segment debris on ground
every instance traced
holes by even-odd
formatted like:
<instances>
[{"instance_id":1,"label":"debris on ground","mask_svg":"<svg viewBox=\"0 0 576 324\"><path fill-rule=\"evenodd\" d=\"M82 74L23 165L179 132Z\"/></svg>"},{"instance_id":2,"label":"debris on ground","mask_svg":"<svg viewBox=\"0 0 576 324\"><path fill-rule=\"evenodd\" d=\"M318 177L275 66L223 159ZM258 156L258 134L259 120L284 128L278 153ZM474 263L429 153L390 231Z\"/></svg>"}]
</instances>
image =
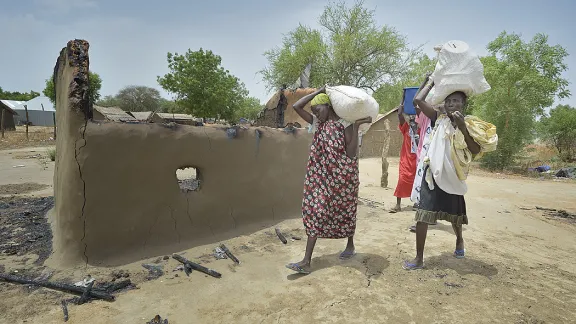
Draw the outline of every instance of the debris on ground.
<instances>
[{"instance_id":1,"label":"debris on ground","mask_svg":"<svg viewBox=\"0 0 576 324\"><path fill-rule=\"evenodd\" d=\"M565 168L562 168L556 172L555 176L561 178L569 178L576 179L576 167L569 167Z\"/></svg>"},{"instance_id":2,"label":"debris on ground","mask_svg":"<svg viewBox=\"0 0 576 324\"><path fill-rule=\"evenodd\" d=\"M221 244L219 248L223 251L224 251L225 255L231 259L234 263L239 264L240 262L232 253L224 244Z\"/></svg>"},{"instance_id":3,"label":"debris on ground","mask_svg":"<svg viewBox=\"0 0 576 324\"><path fill-rule=\"evenodd\" d=\"M145 323L148 324L169 324L168 319L163 319L159 316L161 315L156 315L153 319Z\"/></svg>"},{"instance_id":4,"label":"debris on ground","mask_svg":"<svg viewBox=\"0 0 576 324\"><path fill-rule=\"evenodd\" d=\"M275 232L277 236L283 244L287 244L287 241L283 234L281 232L279 228L275 228Z\"/></svg>"},{"instance_id":5,"label":"debris on ground","mask_svg":"<svg viewBox=\"0 0 576 324\"><path fill-rule=\"evenodd\" d=\"M92 278L89 274L87 277L82 280L75 283L73 284L77 287L85 287L85 288L89 286L89 285L95 281L95 278Z\"/></svg>"},{"instance_id":6,"label":"debris on ground","mask_svg":"<svg viewBox=\"0 0 576 324\"><path fill-rule=\"evenodd\" d=\"M61 291L73 294L81 295L86 292L86 288L60 282L40 281L3 273L0 276L0 280L5 282L22 284L27 285L33 285L55 290ZM88 296L95 299L100 299L108 301L114 301L116 297L104 291L92 289L88 292Z\"/></svg>"},{"instance_id":7,"label":"debris on ground","mask_svg":"<svg viewBox=\"0 0 576 324\"><path fill-rule=\"evenodd\" d=\"M199 271L216 278L221 278L222 275L216 271L207 268L196 263L192 262L181 256L173 253L172 257L176 260L182 263L185 267L185 271L187 271L187 268L191 273L191 269Z\"/></svg>"},{"instance_id":8,"label":"debris on ground","mask_svg":"<svg viewBox=\"0 0 576 324\"><path fill-rule=\"evenodd\" d=\"M41 198L27 197L23 198L17 197L11 197L0 200L0 208L2 211L0 218L0 252L7 255L15 255L36 254L38 257L34 264L41 265L48 258L52 251L52 232L47 220L46 214L54 205L54 201L53 197L39 197Z\"/></svg>"},{"instance_id":9,"label":"debris on ground","mask_svg":"<svg viewBox=\"0 0 576 324\"><path fill-rule=\"evenodd\" d=\"M81 305L88 301L89 295L94 285L95 281L94 280L89 283L81 297L78 299L77 304L80 305Z\"/></svg>"},{"instance_id":10,"label":"debris on ground","mask_svg":"<svg viewBox=\"0 0 576 324\"><path fill-rule=\"evenodd\" d=\"M294 240L301 240L302 238L298 236L293 235L292 238Z\"/></svg>"},{"instance_id":11,"label":"debris on ground","mask_svg":"<svg viewBox=\"0 0 576 324\"><path fill-rule=\"evenodd\" d=\"M530 171L534 171L540 173L550 173L551 171L551 167L548 165L542 165L535 168L531 168L527 169Z\"/></svg>"},{"instance_id":12,"label":"debris on ground","mask_svg":"<svg viewBox=\"0 0 576 324\"><path fill-rule=\"evenodd\" d=\"M148 280L153 280L158 278L163 275L163 265L153 264L142 264L142 268L143 267L149 271L149 275L145 278Z\"/></svg>"},{"instance_id":13,"label":"debris on ground","mask_svg":"<svg viewBox=\"0 0 576 324\"><path fill-rule=\"evenodd\" d=\"M122 270L114 270L116 271L112 271L111 275L112 277L112 281L114 281L123 278L128 278L130 277L130 273L128 271Z\"/></svg>"},{"instance_id":14,"label":"debris on ground","mask_svg":"<svg viewBox=\"0 0 576 324\"><path fill-rule=\"evenodd\" d=\"M67 302L66 300L62 300L61 302L61 306L63 311L64 318L64 322L67 322L69 318L69 315L67 307Z\"/></svg>"},{"instance_id":15,"label":"debris on ground","mask_svg":"<svg viewBox=\"0 0 576 324\"><path fill-rule=\"evenodd\" d=\"M463 288L463 285L454 283L450 283L446 282L443 284L447 287L454 288Z\"/></svg>"},{"instance_id":16,"label":"debris on ground","mask_svg":"<svg viewBox=\"0 0 576 324\"><path fill-rule=\"evenodd\" d=\"M563 218L569 220L576 221L576 215L575 213L571 213L565 210L561 210L555 209L536 206L536 209L539 210L543 211L543 215L549 217L554 217Z\"/></svg>"},{"instance_id":17,"label":"debris on ground","mask_svg":"<svg viewBox=\"0 0 576 324\"><path fill-rule=\"evenodd\" d=\"M34 278L34 280L39 281L44 281L48 280L53 274L55 272L47 268L42 271L42 272L38 277Z\"/></svg>"},{"instance_id":18,"label":"debris on ground","mask_svg":"<svg viewBox=\"0 0 576 324\"><path fill-rule=\"evenodd\" d=\"M213 256L217 259L227 259L228 257L225 252L221 247L216 247L214 250Z\"/></svg>"}]
</instances>

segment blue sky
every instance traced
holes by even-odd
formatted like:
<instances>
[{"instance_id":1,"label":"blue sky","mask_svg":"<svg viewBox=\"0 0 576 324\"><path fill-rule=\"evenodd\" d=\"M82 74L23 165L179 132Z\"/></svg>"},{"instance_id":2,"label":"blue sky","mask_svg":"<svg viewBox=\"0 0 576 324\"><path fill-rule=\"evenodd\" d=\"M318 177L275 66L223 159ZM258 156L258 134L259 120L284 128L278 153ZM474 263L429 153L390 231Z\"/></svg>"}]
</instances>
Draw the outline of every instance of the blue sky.
<instances>
[{"instance_id":1,"label":"blue sky","mask_svg":"<svg viewBox=\"0 0 576 324\"><path fill-rule=\"evenodd\" d=\"M0 87L10 91L42 91L44 80L50 76L59 52L69 40L76 38L90 41L90 70L99 73L103 80L102 95L112 95L125 85L145 85L161 89L155 78L167 72L166 53L196 50L201 47L212 50L223 58L223 65L243 81L252 95L264 102L270 97L258 73L267 63L262 52L281 44L282 35L297 27L299 23L316 27L318 18L327 2L295 0L240 1L224 0L209 1L171 0L164 1L106 0L21 0L3 2L0 13ZM464 40L480 55L486 54L486 45L502 31L521 33L527 41L538 32L548 34L550 44L560 44L573 54L566 59L570 70L564 75L571 83L570 87L573 97L561 102L576 106L576 45L574 13L576 9L576 2L565 0L531 1L508 0L460 1L447 0L425 1L367 1L364 5L375 10L378 23L392 26L405 35L412 46L423 44L426 52L432 56L434 45L453 39Z\"/></svg>"}]
</instances>

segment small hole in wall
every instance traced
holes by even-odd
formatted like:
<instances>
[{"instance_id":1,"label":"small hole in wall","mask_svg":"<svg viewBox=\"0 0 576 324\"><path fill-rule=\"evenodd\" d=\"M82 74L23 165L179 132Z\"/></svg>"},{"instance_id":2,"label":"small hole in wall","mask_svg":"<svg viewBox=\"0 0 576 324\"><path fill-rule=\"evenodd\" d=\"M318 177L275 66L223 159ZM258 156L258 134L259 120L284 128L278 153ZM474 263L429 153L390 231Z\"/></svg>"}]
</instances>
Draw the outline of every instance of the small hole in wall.
<instances>
[{"instance_id":1,"label":"small hole in wall","mask_svg":"<svg viewBox=\"0 0 576 324\"><path fill-rule=\"evenodd\" d=\"M200 175L197 168L193 167L183 167L176 170L176 175L180 189L184 192L194 191L198 191L200 188Z\"/></svg>"}]
</instances>

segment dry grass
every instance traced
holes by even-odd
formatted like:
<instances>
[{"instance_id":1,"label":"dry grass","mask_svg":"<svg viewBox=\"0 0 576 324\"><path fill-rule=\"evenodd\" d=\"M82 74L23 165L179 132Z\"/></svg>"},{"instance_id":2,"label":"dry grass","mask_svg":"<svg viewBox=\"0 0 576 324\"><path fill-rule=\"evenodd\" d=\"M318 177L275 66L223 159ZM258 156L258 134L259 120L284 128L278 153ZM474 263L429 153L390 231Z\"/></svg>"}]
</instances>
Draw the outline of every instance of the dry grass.
<instances>
[{"instance_id":1,"label":"dry grass","mask_svg":"<svg viewBox=\"0 0 576 324\"><path fill-rule=\"evenodd\" d=\"M26 126L17 126L15 131L5 131L5 137L0 139L0 150L7 149L12 149L28 147L49 146L55 145L53 130L53 127L33 126L29 126L28 140L26 137Z\"/></svg>"}]
</instances>

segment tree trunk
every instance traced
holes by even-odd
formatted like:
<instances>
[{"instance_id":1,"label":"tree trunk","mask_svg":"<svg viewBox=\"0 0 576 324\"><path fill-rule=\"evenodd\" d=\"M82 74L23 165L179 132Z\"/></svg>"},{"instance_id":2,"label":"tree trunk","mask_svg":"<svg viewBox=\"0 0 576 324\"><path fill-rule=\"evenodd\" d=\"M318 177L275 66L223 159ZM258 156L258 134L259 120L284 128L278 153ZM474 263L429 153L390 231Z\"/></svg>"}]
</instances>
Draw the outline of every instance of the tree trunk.
<instances>
[{"instance_id":1,"label":"tree trunk","mask_svg":"<svg viewBox=\"0 0 576 324\"><path fill-rule=\"evenodd\" d=\"M386 188L388 187L388 170L389 164L387 158L389 150L390 140L390 130L389 121L385 119L384 124L383 141L382 160L382 168L381 183L381 187Z\"/></svg>"},{"instance_id":2,"label":"tree trunk","mask_svg":"<svg viewBox=\"0 0 576 324\"><path fill-rule=\"evenodd\" d=\"M55 112L53 112L53 131L54 135L53 133L53 138L56 139L56 119Z\"/></svg>"},{"instance_id":3,"label":"tree trunk","mask_svg":"<svg viewBox=\"0 0 576 324\"><path fill-rule=\"evenodd\" d=\"M5 122L5 118L6 114L5 113L6 109L2 109L1 121L0 124L1 138L4 138L4 132Z\"/></svg>"},{"instance_id":4,"label":"tree trunk","mask_svg":"<svg viewBox=\"0 0 576 324\"><path fill-rule=\"evenodd\" d=\"M27 105L24 105L26 117L26 137L28 141L29 139L29 116L27 108Z\"/></svg>"}]
</instances>

